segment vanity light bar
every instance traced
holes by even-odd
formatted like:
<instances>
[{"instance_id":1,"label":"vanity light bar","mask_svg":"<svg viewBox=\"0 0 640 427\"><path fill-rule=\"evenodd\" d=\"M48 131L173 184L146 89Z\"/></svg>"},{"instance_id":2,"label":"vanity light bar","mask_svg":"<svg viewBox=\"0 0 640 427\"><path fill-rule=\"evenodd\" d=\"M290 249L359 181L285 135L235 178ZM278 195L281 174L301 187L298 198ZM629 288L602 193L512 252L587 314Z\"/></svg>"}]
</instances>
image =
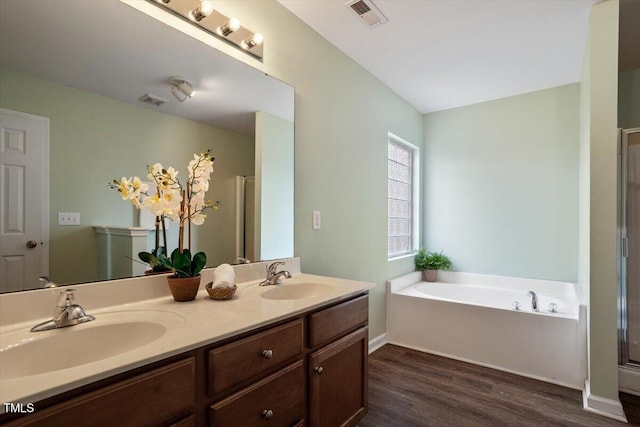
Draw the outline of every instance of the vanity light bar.
<instances>
[{"instance_id":1,"label":"vanity light bar","mask_svg":"<svg viewBox=\"0 0 640 427\"><path fill-rule=\"evenodd\" d=\"M215 37L242 49L242 50L258 59L262 60L263 56L263 35L260 33L255 33L242 26L238 20L234 18L229 18L214 9L214 2L207 0L146 0L163 9L167 10L206 31Z\"/></svg>"}]
</instances>

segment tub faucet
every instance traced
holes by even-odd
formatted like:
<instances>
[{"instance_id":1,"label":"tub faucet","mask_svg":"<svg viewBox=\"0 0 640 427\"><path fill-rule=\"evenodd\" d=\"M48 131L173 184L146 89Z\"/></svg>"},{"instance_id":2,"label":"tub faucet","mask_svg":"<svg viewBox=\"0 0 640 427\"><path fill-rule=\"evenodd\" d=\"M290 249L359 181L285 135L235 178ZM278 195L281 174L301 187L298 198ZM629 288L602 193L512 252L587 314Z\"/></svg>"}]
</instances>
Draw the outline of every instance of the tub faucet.
<instances>
[{"instance_id":1,"label":"tub faucet","mask_svg":"<svg viewBox=\"0 0 640 427\"><path fill-rule=\"evenodd\" d=\"M68 289L60 292L56 306L54 310L54 314L52 319L34 326L31 330L31 332L36 332L72 326L94 320L95 316L87 315L82 307L78 304L74 304L75 294L75 289Z\"/></svg>"},{"instance_id":2,"label":"tub faucet","mask_svg":"<svg viewBox=\"0 0 640 427\"><path fill-rule=\"evenodd\" d=\"M537 294L533 291L528 291L528 296L532 297L531 298L531 305L532 311L538 312L539 311L538 306L538 301Z\"/></svg>"},{"instance_id":3,"label":"tub faucet","mask_svg":"<svg viewBox=\"0 0 640 427\"><path fill-rule=\"evenodd\" d=\"M259 286L263 286L274 285L278 284L282 282L283 278L291 278L291 275L289 271L283 270L276 273L278 266L286 264L283 262L274 262L267 267L267 275L266 279L259 284Z\"/></svg>"}]
</instances>

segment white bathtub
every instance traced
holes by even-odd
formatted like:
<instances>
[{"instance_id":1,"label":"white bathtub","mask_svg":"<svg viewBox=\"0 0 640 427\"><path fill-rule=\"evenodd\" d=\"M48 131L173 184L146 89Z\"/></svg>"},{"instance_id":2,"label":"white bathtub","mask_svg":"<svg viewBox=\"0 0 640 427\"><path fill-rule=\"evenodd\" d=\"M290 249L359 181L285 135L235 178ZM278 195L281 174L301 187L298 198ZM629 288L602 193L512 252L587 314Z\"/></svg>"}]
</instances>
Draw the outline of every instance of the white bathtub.
<instances>
[{"instance_id":1,"label":"white bathtub","mask_svg":"<svg viewBox=\"0 0 640 427\"><path fill-rule=\"evenodd\" d=\"M586 375L586 307L580 305L575 285L570 283L440 271L437 283L422 282L420 272L414 272L387 282L387 340L391 343L506 371L578 389L583 389ZM531 298L526 294L531 290L537 293L539 312L531 310ZM550 303L555 303L558 313L549 312ZM519 302L520 310L513 310L515 301Z\"/></svg>"}]
</instances>

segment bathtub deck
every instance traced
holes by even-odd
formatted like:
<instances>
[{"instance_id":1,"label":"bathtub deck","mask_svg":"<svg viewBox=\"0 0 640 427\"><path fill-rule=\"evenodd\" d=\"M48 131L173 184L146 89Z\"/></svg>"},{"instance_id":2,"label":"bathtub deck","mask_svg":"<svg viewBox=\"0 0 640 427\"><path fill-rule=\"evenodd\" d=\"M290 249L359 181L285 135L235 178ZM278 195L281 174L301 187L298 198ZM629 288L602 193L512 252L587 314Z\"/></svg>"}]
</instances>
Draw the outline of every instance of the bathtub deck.
<instances>
[{"instance_id":1,"label":"bathtub deck","mask_svg":"<svg viewBox=\"0 0 640 427\"><path fill-rule=\"evenodd\" d=\"M627 411L630 424L622 423L582 410L582 392L563 387L487 368L391 345L386 345L369 356L369 414L359 423L359 427L381 427L444 426L448 427L513 425L518 426L615 426L638 425L640 412ZM639 399L626 394L622 399L626 409L631 405L637 408Z\"/></svg>"}]
</instances>

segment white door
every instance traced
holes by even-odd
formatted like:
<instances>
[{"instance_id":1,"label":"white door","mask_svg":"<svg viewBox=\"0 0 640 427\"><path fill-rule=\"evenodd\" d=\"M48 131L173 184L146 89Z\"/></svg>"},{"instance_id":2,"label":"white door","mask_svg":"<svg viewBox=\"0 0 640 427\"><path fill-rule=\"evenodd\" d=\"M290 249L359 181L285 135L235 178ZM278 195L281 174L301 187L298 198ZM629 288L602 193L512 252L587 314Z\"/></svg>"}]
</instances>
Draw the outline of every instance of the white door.
<instances>
[{"instance_id":1,"label":"white door","mask_svg":"<svg viewBox=\"0 0 640 427\"><path fill-rule=\"evenodd\" d=\"M0 108L0 292L15 291L39 287L38 276L48 275L48 144L49 120L45 118Z\"/></svg>"}]
</instances>

